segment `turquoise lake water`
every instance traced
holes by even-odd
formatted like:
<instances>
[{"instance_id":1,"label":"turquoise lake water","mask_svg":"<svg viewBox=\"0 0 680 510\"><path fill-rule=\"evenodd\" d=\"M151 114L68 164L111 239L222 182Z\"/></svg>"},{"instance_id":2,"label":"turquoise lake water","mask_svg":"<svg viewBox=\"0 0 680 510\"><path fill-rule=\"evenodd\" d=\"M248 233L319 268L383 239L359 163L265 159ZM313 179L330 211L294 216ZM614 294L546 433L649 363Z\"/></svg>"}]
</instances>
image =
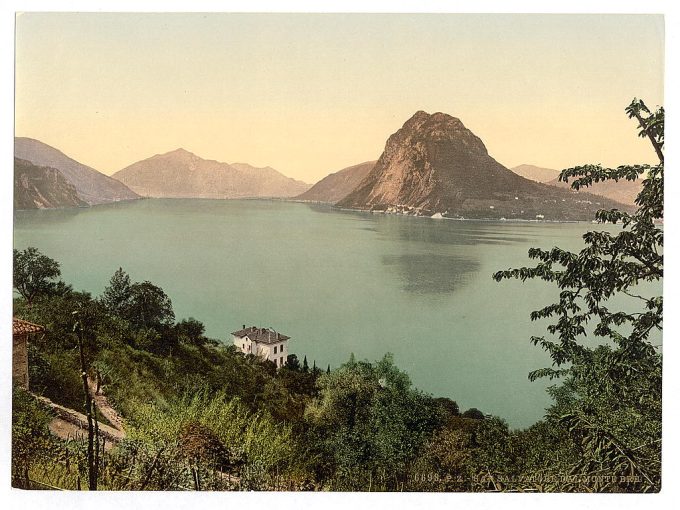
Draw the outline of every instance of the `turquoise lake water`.
<instances>
[{"instance_id":1,"label":"turquoise lake water","mask_svg":"<svg viewBox=\"0 0 680 510\"><path fill-rule=\"evenodd\" d=\"M244 200L149 199L83 209L15 212L14 247L34 246L61 263L63 280L98 295L119 266L136 281L149 280L162 287L171 298L177 319L193 316L205 323L208 336L226 341L242 324L271 327L290 336L290 351L324 368L341 364L353 352L358 359L376 360L391 351L399 368L406 370L417 387L429 393L455 399L462 410L473 407L502 417L515 427L526 426L541 418L550 401L544 390L548 382L528 382L527 375L531 370L549 365L548 355L528 342L531 335L544 335L547 322L529 322L529 313L556 298L556 290L540 282L492 281L493 271L530 264L526 251L531 247L579 249L583 232L603 227L587 224L523 223L456 221L340 211L323 206L278 201Z\"/></svg>"}]
</instances>

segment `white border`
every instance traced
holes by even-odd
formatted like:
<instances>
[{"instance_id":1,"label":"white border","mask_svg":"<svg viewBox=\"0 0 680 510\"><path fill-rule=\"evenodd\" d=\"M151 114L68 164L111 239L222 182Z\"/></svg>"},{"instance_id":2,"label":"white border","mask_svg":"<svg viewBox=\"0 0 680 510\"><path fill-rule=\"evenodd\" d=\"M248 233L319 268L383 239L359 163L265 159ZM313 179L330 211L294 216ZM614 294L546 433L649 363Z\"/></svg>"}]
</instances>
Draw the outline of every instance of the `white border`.
<instances>
[{"instance_id":1,"label":"white border","mask_svg":"<svg viewBox=\"0 0 680 510\"><path fill-rule=\"evenodd\" d=\"M100 509L142 508L146 509L195 507L214 508L300 508L313 505L331 509L352 507L389 508L444 508L459 505L476 509L545 506L561 508L632 508L665 507L678 498L679 430L677 400L680 390L678 382L677 311L678 254L676 191L680 189L676 151L678 129L676 100L678 85L678 34L680 14L675 1L652 0L640 1L622 0L611 2L601 0L543 1L414 1L394 0L389 2L348 0L341 2L239 0L218 2L206 0L150 1L46 1L9 1L2 2L0 22L0 79L1 93L0 140L1 167L0 206L1 210L0 237L0 353L5 369L0 371L0 402L3 418L0 423L0 504L4 508L28 508L94 505ZM663 13L666 18L666 68L665 107L669 114L666 126L669 143L666 153L670 171L666 176L666 257L672 261L666 265L665 285L666 305L664 355L664 436L663 487L660 495L560 495L544 494L530 495L508 494L408 494L214 493L76 493L9 490L10 422L10 360L9 319L11 314L12 182L14 15L16 11L167 12L443 12L506 13Z\"/></svg>"}]
</instances>

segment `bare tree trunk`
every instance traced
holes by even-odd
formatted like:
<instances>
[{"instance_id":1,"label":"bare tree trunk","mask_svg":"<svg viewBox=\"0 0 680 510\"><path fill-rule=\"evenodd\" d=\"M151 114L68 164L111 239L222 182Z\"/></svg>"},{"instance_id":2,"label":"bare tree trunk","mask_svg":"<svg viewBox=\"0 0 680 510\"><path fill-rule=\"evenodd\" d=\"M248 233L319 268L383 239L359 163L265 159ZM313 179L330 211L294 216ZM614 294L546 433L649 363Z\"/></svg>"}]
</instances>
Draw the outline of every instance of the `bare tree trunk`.
<instances>
[{"instance_id":1,"label":"bare tree trunk","mask_svg":"<svg viewBox=\"0 0 680 510\"><path fill-rule=\"evenodd\" d=\"M93 401L91 404L93 409L95 434L94 437L94 441L95 455L94 462L95 470L94 468L95 478L95 491L98 484L99 474L100 453L99 434L98 420L96 404Z\"/></svg>"},{"instance_id":2,"label":"bare tree trunk","mask_svg":"<svg viewBox=\"0 0 680 510\"><path fill-rule=\"evenodd\" d=\"M647 121L637 112L634 114L640 125L644 129L646 133L648 138L653 146L654 149L661 164L664 164L664 156L660 146L658 142L651 133L647 132Z\"/></svg>"},{"instance_id":3,"label":"bare tree trunk","mask_svg":"<svg viewBox=\"0 0 680 510\"><path fill-rule=\"evenodd\" d=\"M96 373L96 386L95 395L99 395L101 390L102 378L101 373L97 368Z\"/></svg>"},{"instance_id":4,"label":"bare tree trunk","mask_svg":"<svg viewBox=\"0 0 680 510\"><path fill-rule=\"evenodd\" d=\"M143 481L138 490L141 491L145 489L150 480L152 475L155 468L158 463L160 457L164 450L162 447L157 453Z\"/></svg>"},{"instance_id":5,"label":"bare tree trunk","mask_svg":"<svg viewBox=\"0 0 680 510\"><path fill-rule=\"evenodd\" d=\"M77 321L76 326L81 369L81 377L83 384L83 389L85 396L85 408L88 426L88 441L87 452L88 474L88 486L89 490L97 490L97 482L95 458L94 445L95 433L92 415L92 402L88 387L87 370L83 348L82 331L82 325Z\"/></svg>"},{"instance_id":6,"label":"bare tree trunk","mask_svg":"<svg viewBox=\"0 0 680 510\"><path fill-rule=\"evenodd\" d=\"M193 476L194 486L194 487L196 491L200 491L200 483L198 469L193 466L190 467Z\"/></svg>"}]
</instances>

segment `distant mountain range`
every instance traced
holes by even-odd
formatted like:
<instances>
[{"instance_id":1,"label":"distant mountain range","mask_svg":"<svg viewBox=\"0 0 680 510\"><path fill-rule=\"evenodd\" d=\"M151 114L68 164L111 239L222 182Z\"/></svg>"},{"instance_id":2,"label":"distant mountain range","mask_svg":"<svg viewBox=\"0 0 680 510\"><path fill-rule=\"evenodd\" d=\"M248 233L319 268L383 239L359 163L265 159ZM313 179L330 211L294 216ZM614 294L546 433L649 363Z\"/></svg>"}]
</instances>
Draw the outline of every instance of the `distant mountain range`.
<instances>
[{"instance_id":1,"label":"distant mountain range","mask_svg":"<svg viewBox=\"0 0 680 510\"><path fill-rule=\"evenodd\" d=\"M234 198L293 198L306 201L330 203L345 208L464 218L572 220L590 220L598 208L634 209L634 200L641 188L641 181L627 181L599 183L577 192L557 180L558 170L524 164L509 170L492 158L481 140L463 125L459 119L443 113L428 114L420 110L389 138L379 160L361 163L328 175L313 186L285 176L271 167L257 168L245 163L227 163L204 159L184 149L179 149L134 163L109 177L67 156L60 151L35 139L15 137L15 168L14 205L16 209L35 208L75 207L136 199L141 197L229 199Z\"/></svg>"},{"instance_id":2,"label":"distant mountain range","mask_svg":"<svg viewBox=\"0 0 680 510\"><path fill-rule=\"evenodd\" d=\"M595 183L581 190L595 195L602 196L626 205L635 206L634 202L642 188L642 179L634 181L621 180L620 182L610 181ZM560 170L539 167L527 164L523 164L511 169L514 172L524 177L553 186L570 189L573 178L567 183L559 181Z\"/></svg>"},{"instance_id":3,"label":"distant mountain range","mask_svg":"<svg viewBox=\"0 0 680 510\"><path fill-rule=\"evenodd\" d=\"M546 183L555 179L559 176L560 172L561 171L553 169L540 167L528 164L524 164L511 168L511 170L518 175L537 182Z\"/></svg>"},{"instance_id":4,"label":"distant mountain range","mask_svg":"<svg viewBox=\"0 0 680 510\"><path fill-rule=\"evenodd\" d=\"M304 193L294 198L301 200L315 202L336 203L353 191L375 166L376 161L369 161L340 170L327 176L318 182Z\"/></svg>"},{"instance_id":5,"label":"distant mountain range","mask_svg":"<svg viewBox=\"0 0 680 510\"><path fill-rule=\"evenodd\" d=\"M594 183L589 186L580 189L598 196L602 196L630 206L635 206L635 200L642 189L642 179L638 179L634 181L621 180L617 182L613 181L609 181ZM556 178L546 183L552 186L563 188L570 188L574 178L570 179L568 183L562 182Z\"/></svg>"},{"instance_id":6,"label":"distant mountain range","mask_svg":"<svg viewBox=\"0 0 680 510\"><path fill-rule=\"evenodd\" d=\"M40 141L31 138L15 137L14 153L15 157L32 163L38 166L51 168L57 170L64 178L70 184L75 188L78 198L89 205L93 205L140 198L139 196L120 182L67 156L60 151ZM54 181L44 181L45 186L49 182L58 183Z\"/></svg>"},{"instance_id":7,"label":"distant mountain range","mask_svg":"<svg viewBox=\"0 0 680 510\"><path fill-rule=\"evenodd\" d=\"M609 199L582 192L562 189L533 181L517 175L493 159L480 139L464 126L460 120L444 113L428 114L420 110L388 139L384 151L371 171L351 193L337 203L338 207L416 214L456 217L501 219L592 220L597 209L626 207Z\"/></svg>"},{"instance_id":8,"label":"distant mountain range","mask_svg":"<svg viewBox=\"0 0 680 510\"><path fill-rule=\"evenodd\" d=\"M123 183L141 196L172 198L211 198L215 199L248 198L294 197L309 189L310 185L288 177L269 167L258 168L242 163L229 164L212 160L203 159L192 153L181 148L164 154L157 155L133 164L115 173L113 177Z\"/></svg>"},{"instance_id":9,"label":"distant mountain range","mask_svg":"<svg viewBox=\"0 0 680 510\"><path fill-rule=\"evenodd\" d=\"M35 165L28 161L14 157L14 206L15 210L30 209L63 208L87 206L88 204L79 197L75 187L66 180L59 170L53 168Z\"/></svg>"}]
</instances>

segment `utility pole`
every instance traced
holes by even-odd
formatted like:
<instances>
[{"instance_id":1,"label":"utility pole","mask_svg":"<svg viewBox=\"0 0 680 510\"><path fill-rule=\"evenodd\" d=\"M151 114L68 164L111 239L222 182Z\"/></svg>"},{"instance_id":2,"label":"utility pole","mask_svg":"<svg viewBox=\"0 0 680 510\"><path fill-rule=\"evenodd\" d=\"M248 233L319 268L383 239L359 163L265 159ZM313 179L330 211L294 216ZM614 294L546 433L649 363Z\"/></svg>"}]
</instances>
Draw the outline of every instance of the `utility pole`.
<instances>
[{"instance_id":1,"label":"utility pole","mask_svg":"<svg viewBox=\"0 0 680 510\"><path fill-rule=\"evenodd\" d=\"M85 396L85 408L88 426L88 439L87 454L88 476L88 488L93 491L97 490L97 459L95 459L95 436L98 436L94 428L93 415L93 403L89 392L87 376L87 369L84 352L82 334L83 336L82 325L79 319L79 312L75 311L73 314L76 320L73 327L77 337L80 358L81 372L81 377L83 384L83 389ZM97 451L98 449L98 437L97 439Z\"/></svg>"}]
</instances>

